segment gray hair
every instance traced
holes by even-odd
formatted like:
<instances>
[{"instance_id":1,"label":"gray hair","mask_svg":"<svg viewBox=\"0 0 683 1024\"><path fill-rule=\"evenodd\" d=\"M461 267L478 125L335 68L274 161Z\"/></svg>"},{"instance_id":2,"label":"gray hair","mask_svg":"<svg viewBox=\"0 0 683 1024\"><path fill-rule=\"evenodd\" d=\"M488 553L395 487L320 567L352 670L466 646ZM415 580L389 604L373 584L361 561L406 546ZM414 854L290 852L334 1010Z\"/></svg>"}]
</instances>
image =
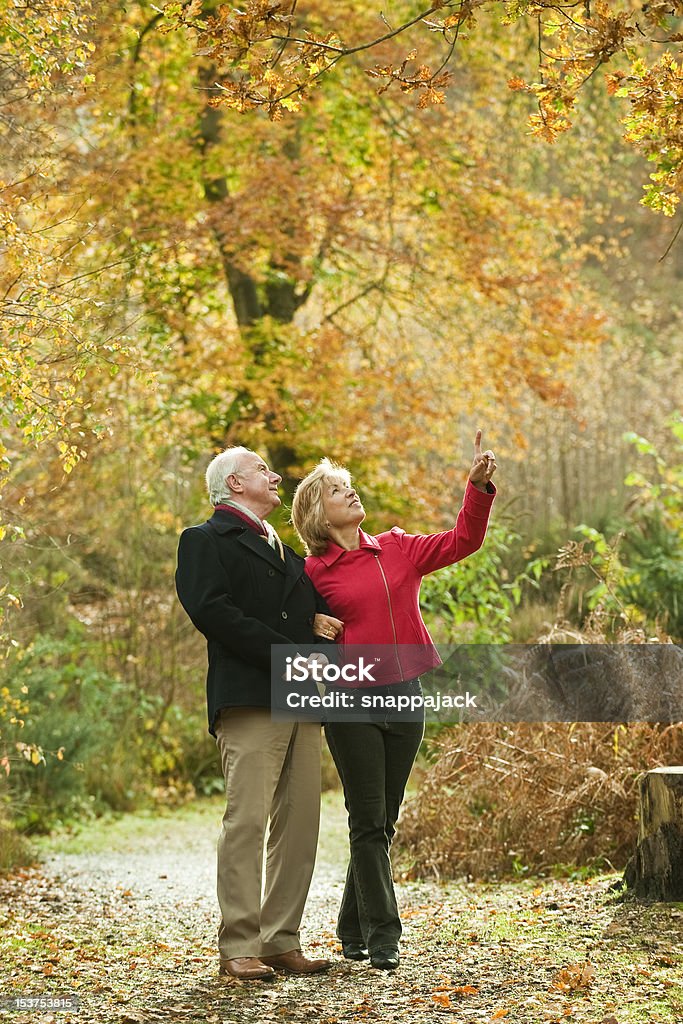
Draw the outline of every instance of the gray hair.
<instances>
[{"instance_id":1,"label":"gray hair","mask_svg":"<svg viewBox=\"0 0 683 1024\"><path fill-rule=\"evenodd\" d=\"M234 499L233 493L226 483L226 478L231 475L237 473L240 462L244 455L252 454L251 450L241 446L235 446L225 450L214 457L207 467L205 477L210 503L214 506Z\"/></svg>"}]
</instances>

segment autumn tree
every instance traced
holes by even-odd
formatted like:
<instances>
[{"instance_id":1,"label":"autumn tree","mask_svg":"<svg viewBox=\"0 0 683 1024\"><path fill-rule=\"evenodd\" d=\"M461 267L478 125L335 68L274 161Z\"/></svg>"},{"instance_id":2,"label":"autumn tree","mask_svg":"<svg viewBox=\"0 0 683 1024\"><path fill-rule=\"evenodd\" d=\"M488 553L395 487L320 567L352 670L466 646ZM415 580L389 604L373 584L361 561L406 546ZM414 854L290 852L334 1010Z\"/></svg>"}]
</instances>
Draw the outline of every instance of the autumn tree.
<instances>
[{"instance_id":1,"label":"autumn tree","mask_svg":"<svg viewBox=\"0 0 683 1024\"><path fill-rule=\"evenodd\" d=\"M452 69L465 41L482 30L490 15L511 32L529 22L537 35L538 72L529 81L517 74L509 79L509 88L529 92L537 106L528 121L531 132L550 143L571 127L582 88L598 73L603 73L608 92L629 103L618 114L625 128L625 139L656 164L642 202L670 216L679 202L683 183L683 129L680 115L683 87L680 44L683 39L683 2L577 1L566 4L540 3L529 0L440 0L417 11L412 3L399 5L388 20L384 14L354 20L358 5L300 5L290 0L251 0L242 8L202 6L202 0L168 3L164 9L168 26L188 30L198 40L198 56L210 56L220 73L213 102L244 112L263 109L274 120L296 111L311 100L322 79L337 72L341 63L363 58L365 74L380 83L380 92L395 88L415 97L420 108L444 104L446 92L457 78ZM399 40L403 51L387 48Z\"/></svg>"},{"instance_id":2,"label":"autumn tree","mask_svg":"<svg viewBox=\"0 0 683 1024\"><path fill-rule=\"evenodd\" d=\"M563 388L549 367L558 352L597 335L597 321L572 278L577 264L564 242L578 212L569 206L546 217L545 204L509 182L488 161L487 148L496 129L478 130L467 106L419 112L400 97L357 95L363 72L351 64L341 69L332 89L320 91L294 121L251 121L215 104L218 91L214 62L199 66L188 84L193 55L180 37L160 34L157 14L143 23L131 10L101 29L105 49L128 39L127 56L107 78L109 110L124 119L95 126L99 151L118 172L94 210L103 224L113 205L120 228L107 259L125 259L135 266L147 311L180 362L208 358L212 345L193 346L208 320L197 324L202 301L218 321L223 302L230 341L221 351L225 372L200 400L215 443L246 430L270 441L278 468L286 470L296 454L277 433L305 432L312 420L295 410L311 408L322 373L332 374L351 401L345 413L372 435L378 390L390 383L395 410L443 420L443 407L434 402L434 388L450 390L451 402L467 392L501 384L560 394ZM321 398L317 419L327 440L324 411L334 415L339 403ZM454 345L460 358L456 374L452 356ZM415 363L415 341L424 353ZM457 339L452 325L463 323Z\"/></svg>"}]
</instances>

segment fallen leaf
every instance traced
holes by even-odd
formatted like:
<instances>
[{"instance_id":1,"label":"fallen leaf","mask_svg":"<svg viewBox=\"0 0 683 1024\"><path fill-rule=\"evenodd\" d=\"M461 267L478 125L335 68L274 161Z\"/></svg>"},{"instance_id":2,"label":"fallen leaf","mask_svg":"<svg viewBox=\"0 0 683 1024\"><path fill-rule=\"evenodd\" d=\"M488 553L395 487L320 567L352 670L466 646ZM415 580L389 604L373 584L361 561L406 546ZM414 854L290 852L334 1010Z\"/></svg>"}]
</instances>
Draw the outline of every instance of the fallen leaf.
<instances>
[{"instance_id":1,"label":"fallen leaf","mask_svg":"<svg viewBox=\"0 0 683 1024\"><path fill-rule=\"evenodd\" d=\"M433 994L431 998L434 1003L445 1008L450 1008L452 1003L448 994Z\"/></svg>"},{"instance_id":2,"label":"fallen leaf","mask_svg":"<svg viewBox=\"0 0 683 1024\"><path fill-rule=\"evenodd\" d=\"M586 962L582 964L576 964L560 970L553 980L550 987L553 990L566 993L578 989L587 988L592 982L595 973L592 964Z\"/></svg>"}]
</instances>

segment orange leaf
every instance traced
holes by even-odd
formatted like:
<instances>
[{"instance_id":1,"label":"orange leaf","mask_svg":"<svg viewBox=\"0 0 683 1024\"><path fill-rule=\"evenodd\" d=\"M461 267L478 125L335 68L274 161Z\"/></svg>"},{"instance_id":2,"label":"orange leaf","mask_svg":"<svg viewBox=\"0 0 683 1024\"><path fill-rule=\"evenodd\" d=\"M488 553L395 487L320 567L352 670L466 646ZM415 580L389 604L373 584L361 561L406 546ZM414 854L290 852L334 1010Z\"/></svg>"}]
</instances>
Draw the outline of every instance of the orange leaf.
<instances>
[{"instance_id":1,"label":"orange leaf","mask_svg":"<svg viewBox=\"0 0 683 1024\"><path fill-rule=\"evenodd\" d=\"M452 1003L448 994L432 994L432 1001L441 1006L445 1008L450 1008Z\"/></svg>"},{"instance_id":2,"label":"orange leaf","mask_svg":"<svg viewBox=\"0 0 683 1024\"><path fill-rule=\"evenodd\" d=\"M594 975L594 969L590 961L585 963L572 965L566 968L561 969L555 977L551 985L551 990L567 993L571 991L589 987L593 981Z\"/></svg>"}]
</instances>

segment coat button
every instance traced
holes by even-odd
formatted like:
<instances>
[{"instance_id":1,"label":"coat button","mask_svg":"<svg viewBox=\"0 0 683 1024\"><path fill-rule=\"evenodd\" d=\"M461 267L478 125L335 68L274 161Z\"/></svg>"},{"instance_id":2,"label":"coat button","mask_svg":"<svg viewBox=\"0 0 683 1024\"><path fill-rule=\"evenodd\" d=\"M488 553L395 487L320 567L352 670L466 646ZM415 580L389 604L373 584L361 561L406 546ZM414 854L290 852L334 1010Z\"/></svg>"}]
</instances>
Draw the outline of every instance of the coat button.
<instances>
[{"instance_id":1,"label":"coat button","mask_svg":"<svg viewBox=\"0 0 683 1024\"><path fill-rule=\"evenodd\" d=\"M275 574L275 570L271 568L271 569L268 570L268 575L269 577L273 577Z\"/></svg>"},{"instance_id":2,"label":"coat button","mask_svg":"<svg viewBox=\"0 0 683 1024\"><path fill-rule=\"evenodd\" d=\"M281 614L282 619L286 620L288 617L287 613L286 611L282 611Z\"/></svg>"}]
</instances>

